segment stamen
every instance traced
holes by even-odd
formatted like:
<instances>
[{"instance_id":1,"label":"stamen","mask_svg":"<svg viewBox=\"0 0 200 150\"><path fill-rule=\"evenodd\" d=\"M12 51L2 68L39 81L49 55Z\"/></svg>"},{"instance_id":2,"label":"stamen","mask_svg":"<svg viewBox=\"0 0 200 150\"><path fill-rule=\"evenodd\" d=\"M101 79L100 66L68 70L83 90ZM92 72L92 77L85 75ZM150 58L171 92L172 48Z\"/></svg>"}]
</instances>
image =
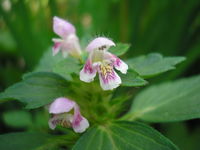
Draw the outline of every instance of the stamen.
<instances>
[{"instance_id":1,"label":"stamen","mask_svg":"<svg viewBox=\"0 0 200 150\"><path fill-rule=\"evenodd\" d=\"M100 68L102 75L106 78L108 78L106 77L112 73L112 66L108 64L102 64L101 66L100 64Z\"/></svg>"},{"instance_id":2,"label":"stamen","mask_svg":"<svg viewBox=\"0 0 200 150\"><path fill-rule=\"evenodd\" d=\"M99 47L99 50L104 50L106 47L106 45L102 45L104 46Z\"/></svg>"},{"instance_id":3,"label":"stamen","mask_svg":"<svg viewBox=\"0 0 200 150\"><path fill-rule=\"evenodd\" d=\"M70 127L71 126L69 122L67 120L63 119L60 123L61 126L66 127Z\"/></svg>"},{"instance_id":4,"label":"stamen","mask_svg":"<svg viewBox=\"0 0 200 150\"><path fill-rule=\"evenodd\" d=\"M71 125L69 121L65 119L61 118L55 120L54 121L53 119L52 124L57 125L59 125L63 127L70 127Z\"/></svg>"}]
</instances>

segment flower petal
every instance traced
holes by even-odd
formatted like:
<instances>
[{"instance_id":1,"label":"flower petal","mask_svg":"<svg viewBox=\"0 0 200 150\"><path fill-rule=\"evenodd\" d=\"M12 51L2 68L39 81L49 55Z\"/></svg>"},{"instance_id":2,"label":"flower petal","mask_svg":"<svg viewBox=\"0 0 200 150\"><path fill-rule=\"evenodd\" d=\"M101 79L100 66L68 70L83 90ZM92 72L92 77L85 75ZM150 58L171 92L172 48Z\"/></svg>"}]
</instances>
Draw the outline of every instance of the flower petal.
<instances>
[{"instance_id":1,"label":"flower petal","mask_svg":"<svg viewBox=\"0 0 200 150\"><path fill-rule=\"evenodd\" d=\"M75 34L76 31L74 26L70 23L69 22L64 20L60 18L55 16L53 19L53 29L56 34L63 38L64 38L71 34Z\"/></svg>"},{"instance_id":2,"label":"flower petal","mask_svg":"<svg viewBox=\"0 0 200 150\"><path fill-rule=\"evenodd\" d=\"M75 107L73 120L72 125L73 128L76 133L81 133L85 131L89 126L89 124L88 120L81 115L80 111L78 106L76 105Z\"/></svg>"},{"instance_id":3,"label":"flower petal","mask_svg":"<svg viewBox=\"0 0 200 150\"><path fill-rule=\"evenodd\" d=\"M72 34L68 36L64 41L62 45L62 49L63 53L66 52L70 54L70 55L74 57L79 58L81 57L81 50L78 37L74 34Z\"/></svg>"},{"instance_id":4,"label":"flower petal","mask_svg":"<svg viewBox=\"0 0 200 150\"><path fill-rule=\"evenodd\" d=\"M114 67L121 72L121 73L126 74L128 69L128 65L120 59L118 58L117 57L114 63Z\"/></svg>"},{"instance_id":5,"label":"flower petal","mask_svg":"<svg viewBox=\"0 0 200 150\"><path fill-rule=\"evenodd\" d=\"M115 43L111 40L107 38L103 37L100 37L96 38L92 41L90 42L86 48L87 51L90 52L94 50L95 49L99 49L103 50L106 49L106 51L109 47L114 46L115 46Z\"/></svg>"},{"instance_id":6,"label":"flower petal","mask_svg":"<svg viewBox=\"0 0 200 150\"><path fill-rule=\"evenodd\" d=\"M74 131L77 133L81 133L85 131L89 126L89 123L87 119L83 117L82 118L82 119L79 124L78 126L73 126Z\"/></svg>"},{"instance_id":7,"label":"flower petal","mask_svg":"<svg viewBox=\"0 0 200 150\"><path fill-rule=\"evenodd\" d=\"M121 79L116 72L112 69L112 72L107 74L106 76L100 72L99 73L100 84L103 90L111 90L118 87L121 83Z\"/></svg>"},{"instance_id":8,"label":"flower petal","mask_svg":"<svg viewBox=\"0 0 200 150\"><path fill-rule=\"evenodd\" d=\"M74 107L76 103L73 101L63 97L59 97L61 98L57 98L53 103L52 102L49 108L49 113L56 114L67 112L71 111Z\"/></svg>"},{"instance_id":9,"label":"flower petal","mask_svg":"<svg viewBox=\"0 0 200 150\"><path fill-rule=\"evenodd\" d=\"M80 72L80 80L81 80L85 82L91 82L95 79L94 78L96 75L97 69L96 71L95 67L93 67L90 59L88 59L84 67Z\"/></svg>"},{"instance_id":10,"label":"flower petal","mask_svg":"<svg viewBox=\"0 0 200 150\"><path fill-rule=\"evenodd\" d=\"M57 124L58 123L57 118L53 117L54 118L49 119L48 124L50 129L54 130L56 128Z\"/></svg>"},{"instance_id":11,"label":"flower petal","mask_svg":"<svg viewBox=\"0 0 200 150\"><path fill-rule=\"evenodd\" d=\"M57 125L53 120L52 117L48 122L49 128L53 130L55 129Z\"/></svg>"},{"instance_id":12,"label":"flower petal","mask_svg":"<svg viewBox=\"0 0 200 150\"><path fill-rule=\"evenodd\" d=\"M53 57L54 56L60 51L62 44L62 40L60 39L53 39L54 45L52 49L53 53Z\"/></svg>"},{"instance_id":13,"label":"flower petal","mask_svg":"<svg viewBox=\"0 0 200 150\"><path fill-rule=\"evenodd\" d=\"M121 73L126 74L128 69L128 65L116 56L109 52L105 52L104 55L104 60L110 60L116 69L120 71Z\"/></svg>"}]
</instances>

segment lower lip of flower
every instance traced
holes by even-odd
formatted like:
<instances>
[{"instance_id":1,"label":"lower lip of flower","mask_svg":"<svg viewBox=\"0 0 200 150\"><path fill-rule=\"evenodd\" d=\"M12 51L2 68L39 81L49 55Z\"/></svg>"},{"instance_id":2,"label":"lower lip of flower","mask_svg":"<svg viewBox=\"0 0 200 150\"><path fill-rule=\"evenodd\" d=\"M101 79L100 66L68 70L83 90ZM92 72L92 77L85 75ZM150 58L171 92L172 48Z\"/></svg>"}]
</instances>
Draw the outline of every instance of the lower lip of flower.
<instances>
[{"instance_id":1,"label":"lower lip of flower","mask_svg":"<svg viewBox=\"0 0 200 150\"><path fill-rule=\"evenodd\" d=\"M112 66L108 65L103 65L103 64L99 66L100 72L101 75L104 82L104 83L108 83L110 79L114 79L115 78Z\"/></svg>"},{"instance_id":2,"label":"lower lip of flower","mask_svg":"<svg viewBox=\"0 0 200 150\"><path fill-rule=\"evenodd\" d=\"M93 68L92 70L91 63L89 62L87 62L84 68L84 72L87 73L88 71L91 75L93 72Z\"/></svg>"},{"instance_id":3,"label":"lower lip of flower","mask_svg":"<svg viewBox=\"0 0 200 150\"><path fill-rule=\"evenodd\" d=\"M81 121L83 120L83 119L79 113L76 117L75 121L73 123L74 126L79 126Z\"/></svg>"}]
</instances>

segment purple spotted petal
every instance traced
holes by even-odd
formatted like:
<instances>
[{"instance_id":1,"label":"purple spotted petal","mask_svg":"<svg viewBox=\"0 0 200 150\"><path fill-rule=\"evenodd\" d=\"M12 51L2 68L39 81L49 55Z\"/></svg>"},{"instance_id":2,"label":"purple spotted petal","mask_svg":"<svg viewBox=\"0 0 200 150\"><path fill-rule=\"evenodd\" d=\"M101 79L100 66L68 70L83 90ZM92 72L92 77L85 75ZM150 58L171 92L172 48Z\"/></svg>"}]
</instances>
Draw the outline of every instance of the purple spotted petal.
<instances>
[{"instance_id":1,"label":"purple spotted petal","mask_svg":"<svg viewBox=\"0 0 200 150\"><path fill-rule=\"evenodd\" d=\"M57 98L53 103L52 102L49 108L49 113L56 114L67 112L71 111L74 107L76 103L75 102L63 97L59 97L61 98Z\"/></svg>"},{"instance_id":2,"label":"purple spotted petal","mask_svg":"<svg viewBox=\"0 0 200 150\"><path fill-rule=\"evenodd\" d=\"M126 74L128 69L128 65L120 59L118 58L116 58L116 61L114 63L114 67L121 72L121 73Z\"/></svg>"},{"instance_id":3,"label":"purple spotted petal","mask_svg":"<svg viewBox=\"0 0 200 150\"><path fill-rule=\"evenodd\" d=\"M106 49L107 49L112 46L115 46L115 43L111 40L107 38L103 37L100 37L96 38L90 42L86 48L87 51L90 52L94 50L95 49L103 49L101 50Z\"/></svg>"},{"instance_id":4,"label":"purple spotted petal","mask_svg":"<svg viewBox=\"0 0 200 150\"><path fill-rule=\"evenodd\" d=\"M128 69L128 65L123 61L116 56L109 52L105 52L104 55L104 59L106 60L110 60L115 68L121 72L121 73L126 74Z\"/></svg>"},{"instance_id":5,"label":"purple spotted petal","mask_svg":"<svg viewBox=\"0 0 200 150\"><path fill-rule=\"evenodd\" d=\"M88 59L84 67L80 72L80 80L86 82L91 82L95 79L94 78L96 75L97 69L96 71L95 66L94 68L90 59Z\"/></svg>"},{"instance_id":6,"label":"purple spotted petal","mask_svg":"<svg viewBox=\"0 0 200 150\"><path fill-rule=\"evenodd\" d=\"M71 34L75 34L76 31L74 26L70 23L69 22L64 20L60 18L55 16L53 19L53 29L56 34L63 38L65 38L69 35Z\"/></svg>"},{"instance_id":7,"label":"purple spotted petal","mask_svg":"<svg viewBox=\"0 0 200 150\"><path fill-rule=\"evenodd\" d=\"M100 84L103 90L111 90L118 87L121 83L121 79L116 72L112 69L112 71L107 73L106 75L105 75L99 71L99 74Z\"/></svg>"}]
</instances>

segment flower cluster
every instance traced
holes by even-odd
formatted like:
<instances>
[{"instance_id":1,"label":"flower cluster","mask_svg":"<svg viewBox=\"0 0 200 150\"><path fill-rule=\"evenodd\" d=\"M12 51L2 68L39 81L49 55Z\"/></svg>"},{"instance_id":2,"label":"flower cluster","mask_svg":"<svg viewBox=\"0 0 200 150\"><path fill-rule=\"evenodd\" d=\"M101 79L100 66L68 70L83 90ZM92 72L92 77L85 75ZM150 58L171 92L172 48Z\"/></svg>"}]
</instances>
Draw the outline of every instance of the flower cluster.
<instances>
[{"instance_id":1,"label":"flower cluster","mask_svg":"<svg viewBox=\"0 0 200 150\"><path fill-rule=\"evenodd\" d=\"M124 74L126 74L128 69L128 65L116 56L109 52L109 48L116 45L113 41L105 37L97 37L88 44L86 50L88 54L88 58L84 66L80 72L80 80L86 82L92 82L98 72L100 82L100 86L101 86L103 90L111 90L118 87L122 82L120 76L115 72L114 68ZM54 129L58 124L67 127L72 127L75 132L84 132L89 126L87 119L82 116L80 112L79 107L75 102L70 100L66 98L58 98L50 105L49 112L54 115L49 121L49 125L51 129ZM53 55L56 55L60 50L65 58L68 54L76 58L81 58L82 53L78 38L76 34L76 30L74 26L69 22L57 17L53 17L53 31L61 38L54 38L53 40L54 44L53 49ZM70 113L71 110L75 110L73 114Z\"/></svg>"}]
</instances>

